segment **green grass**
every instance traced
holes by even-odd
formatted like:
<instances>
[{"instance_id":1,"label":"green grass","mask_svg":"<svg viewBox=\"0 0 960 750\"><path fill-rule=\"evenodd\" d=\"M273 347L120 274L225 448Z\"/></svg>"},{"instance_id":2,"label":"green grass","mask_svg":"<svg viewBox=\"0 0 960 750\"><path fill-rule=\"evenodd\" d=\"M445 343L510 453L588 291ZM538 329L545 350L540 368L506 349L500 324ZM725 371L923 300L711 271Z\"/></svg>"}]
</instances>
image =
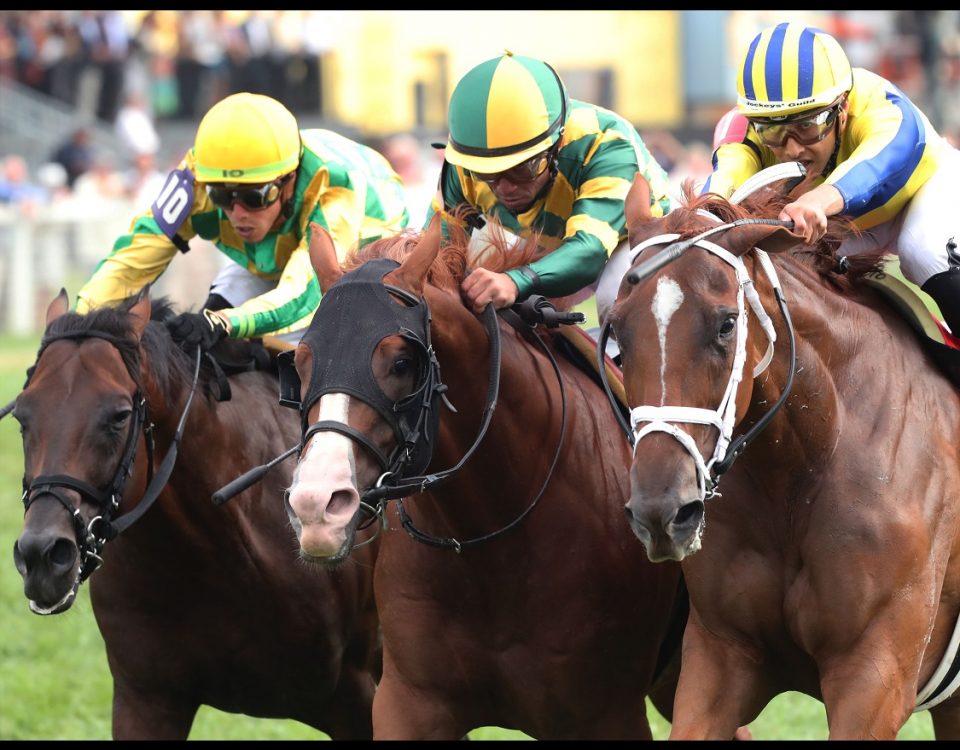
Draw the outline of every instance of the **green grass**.
<instances>
[{"instance_id":1,"label":"green grass","mask_svg":"<svg viewBox=\"0 0 960 750\"><path fill-rule=\"evenodd\" d=\"M67 613L42 618L28 611L20 580L9 553L22 526L22 506L19 502L23 461L18 427L12 418L0 419L0 487L6 499L0 506L0 548L8 556L0 564L0 619L4 632L0 644L0 740L109 740L112 688L101 637L95 623L86 586L82 587L76 603ZM232 739L237 740L263 740L326 739L326 735L293 721L267 720L229 714L206 707L200 709L190 740ZM817 700L790 692L775 699L750 727L756 739L824 739L827 733L823 707ZM26 368L32 363L39 337L27 339L0 336L0 406L9 402L22 386ZM900 733L900 739L933 739L930 715L926 712L912 717ZM471 738L481 740L527 739L522 733L488 726L471 732ZM650 706L648 712L656 739L666 739L670 727Z\"/></svg>"}]
</instances>

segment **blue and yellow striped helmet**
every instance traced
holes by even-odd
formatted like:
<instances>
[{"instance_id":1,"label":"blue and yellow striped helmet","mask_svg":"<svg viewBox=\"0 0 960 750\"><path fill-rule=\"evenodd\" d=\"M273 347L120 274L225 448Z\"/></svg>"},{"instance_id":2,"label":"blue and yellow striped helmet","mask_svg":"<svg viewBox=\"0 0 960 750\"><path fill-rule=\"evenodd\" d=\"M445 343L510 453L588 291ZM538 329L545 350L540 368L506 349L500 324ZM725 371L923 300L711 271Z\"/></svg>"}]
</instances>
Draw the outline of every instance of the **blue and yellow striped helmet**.
<instances>
[{"instance_id":1,"label":"blue and yellow striped helmet","mask_svg":"<svg viewBox=\"0 0 960 750\"><path fill-rule=\"evenodd\" d=\"M547 149L562 136L568 106L567 93L562 81L551 66L539 60L506 52L503 56L486 61L471 69L458 83L451 97L448 110L449 139L445 151L445 158L450 163L475 172L494 173L504 171Z\"/></svg>"},{"instance_id":2,"label":"blue and yellow striped helmet","mask_svg":"<svg viewBox=\"0 0 960 750\"><path fill-rule=\"evenodd\" d=\"M738 76L738 110L748 117L763 117L778 118L828 106L852 88L852 70L846 55L838 42L830 35L818 29L794 23L783 23L759 33L750 44Z\"/></svg>"}]
</instances>

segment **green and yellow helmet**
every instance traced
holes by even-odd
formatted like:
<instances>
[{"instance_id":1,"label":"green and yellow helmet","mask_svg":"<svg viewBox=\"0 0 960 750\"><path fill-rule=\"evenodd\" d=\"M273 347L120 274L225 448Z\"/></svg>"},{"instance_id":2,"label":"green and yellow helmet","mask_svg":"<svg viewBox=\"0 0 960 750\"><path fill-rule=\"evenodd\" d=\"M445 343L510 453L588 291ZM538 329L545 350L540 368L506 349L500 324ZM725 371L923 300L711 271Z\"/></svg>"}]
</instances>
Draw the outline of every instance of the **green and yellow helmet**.
<instances>
[{"instance_id":1,"label":"green and yellow helmet","mask_svg":"<svg viewBox=\"0 0 960 750\"><path fill-rule=\"evenodd\" d=\"M840 44L830 35L818 29L794 23L782 23L758 34L750 44L738 76L738 109L744 116L779 118L829 106L853 86L851 66Z\"/></svg>"},{"instance_id":2,"label":"green and yellow helmet","mask_svg":"<svg viewBox=\"0 0 960 750\"><path fill-rule=\"evenodd\" d=\"M567 92L557 73L546 62L506 52L503 56L486 61L471 69L458 83L451 97L448 110L449 139L445 151L446 161L468 170L486 173L502 172L547 149L561 138L568 108Z\"/></svg>"},{"instance_id":3,"label":"green and yellow helmet","mask_svg":"<svg viewBox=\"0 0 960 750\"><path fill-rule=\"evenodd\" d=\"M294 170L298 166L301 152L301 143L298 125L294 115L280 102L268 96L243 92L231 95L216 103L200 121L194 147L196 177L199 182L222 182L256 184L267 183Z\"/></svg>"}]
</instances>

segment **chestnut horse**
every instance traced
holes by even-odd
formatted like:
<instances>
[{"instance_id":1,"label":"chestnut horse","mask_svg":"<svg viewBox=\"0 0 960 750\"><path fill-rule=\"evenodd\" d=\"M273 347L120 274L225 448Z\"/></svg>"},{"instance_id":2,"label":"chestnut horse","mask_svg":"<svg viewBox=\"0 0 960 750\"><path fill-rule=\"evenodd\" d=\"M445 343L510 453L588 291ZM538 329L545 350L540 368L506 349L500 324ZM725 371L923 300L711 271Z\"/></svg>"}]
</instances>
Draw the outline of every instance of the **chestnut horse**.
<instances>
[{"instance_id":1,"label":"chestnut horse","mask_svg":"<svg viewBox=\"0 0 960 750\"><path fill-rule=\"evenodd\" d=\"M426 234L406 233L371 244L352 260L353 270L343 273L326 234L315 224L310 253L325 296L296 353L305 444L288 498L288 511L305 560L329 564L349 558L364 507L375 512L384 524L374 584L383 631L384 670L373 707L374 737L380 739L457 739L480 725L512 728L541 739L604 738L651 738L645 703L647 695L668 719L677 674L658 670L658 660L676 656L687 607L678 565L651 565L623 522L630 451L600 388L581 370L559 355L548 336L512 328L489 309L481 320L464 306L458 287L466 271L466 236L451 224L449 242L442 247L437 220ZM504 262L502 251L484 263Z\"/></svg>"},{"instance_id":2,"label":"chestnut horse","mask_svg":"<svg viewBox=\"0 0 960 750\"><path fill-rule=\"evenodd\" d=\"M938 739L960 737L960 703L951 696L959 680L950 662L957 649L960 602L960 398L909 327L870 287L858 282L882 257L855 256L840 264L832 254L848 224L832 219L826 238L810 248L775 220L787 198L768 190L734 206L713 196L693 197L661 220L644 211L644 183L636 182L627 201L630 242L637 256L610 315L610 326L620 345L635 448L627 513L630 525L653 561L681 562L691 602L670 739L726 738L739 724L752 721L775 695L798 690L824 702L831 738L894 739L914 710L930 709Z\"/></svg>"},{"instance_id":3,"label":"chestnut horse","mask_svg":"<svg viewBox=\"0 0 960 750\"><path fill-rule=\"evenodd\" d=\"M103 308L82 316L69 311L65 292L53 301L47 311L47 329L26 386L14 403L24 445L24 528L13 549L34 613L55 614L70 609L80 585L89 576L93 611L106 648L113 680L113 736L117 739L187 739L199 705L266 718L292 718L341 739L369 739L375 680L379 677L379 635L372 590L373 545L357 551L350 564L337 571L313 570L291 557L295 545L282 504L283 488L289 483L293 461L275 472L268 482L220 508L210 502L211 492L246 467L272 455L297 437L296 415L276 404L276 375L256 370L229 377L230 400L219 403L204 393L211 380L206 368L175 345L162 322L151 321L151 302L146 294L121 308ZM154 303L154 318L170 310L162 299Z\"/></svg>"}]
</instances>

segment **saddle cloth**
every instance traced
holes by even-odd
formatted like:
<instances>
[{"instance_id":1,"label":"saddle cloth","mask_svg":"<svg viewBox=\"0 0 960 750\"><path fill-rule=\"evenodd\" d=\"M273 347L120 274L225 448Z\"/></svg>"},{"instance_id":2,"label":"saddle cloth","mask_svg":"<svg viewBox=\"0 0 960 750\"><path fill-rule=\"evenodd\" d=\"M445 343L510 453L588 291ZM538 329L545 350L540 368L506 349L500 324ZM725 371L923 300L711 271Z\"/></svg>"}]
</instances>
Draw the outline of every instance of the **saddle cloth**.
<instances>
[{"instance_id":1,"label":"saddle cloth","mask_svg":"<svg viewBox=\"0 0 960 750\"><path fill-rule=\"evenodd\" d=\"M934 359L955 386L960 387L960 339L952 333L928 308L914 285L904 282L899 276L899 263L896 257L891 256L884 264L883 270L865 275L862 280L877 292L910 324Z\"/></svg>"}]
</instances>

